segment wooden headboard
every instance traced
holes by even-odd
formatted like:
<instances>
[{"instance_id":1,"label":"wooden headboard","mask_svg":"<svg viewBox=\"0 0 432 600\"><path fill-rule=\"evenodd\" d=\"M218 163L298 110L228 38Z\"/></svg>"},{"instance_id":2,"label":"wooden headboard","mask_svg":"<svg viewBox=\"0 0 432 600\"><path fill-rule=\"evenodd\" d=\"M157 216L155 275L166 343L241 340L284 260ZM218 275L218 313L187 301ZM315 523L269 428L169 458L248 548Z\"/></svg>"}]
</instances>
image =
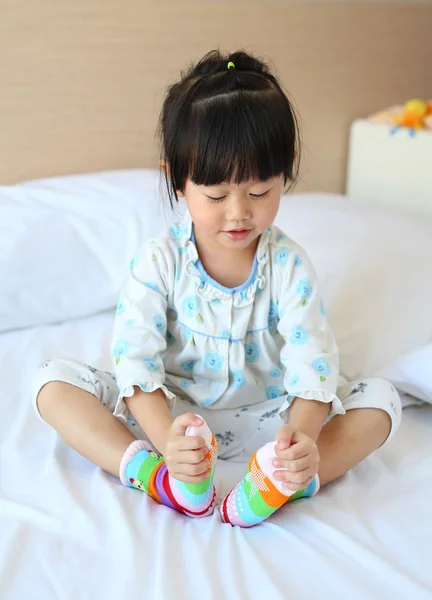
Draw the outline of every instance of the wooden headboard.
<instances>
[{"instance_id":1,"label":"wooden headboard","mask_svg":"<svg viewBox=\"0 0 432 600\"><path fill-rule=\"evenodd\" d=\"M244 48L272 61L278 75L300 111L304 143L304 152L299 189L341 191L344 185L349 125L354 118L415 96L426 98L432 96L432 6L423 4L349 3L290 3L271 1L226 1L208 0L204 2L123 0L39 0L35 2L20 0L0 0L0 185L48 176L108 169L157 166L159 150L155 142L155 128L166 85L176 79L181 69L213 48L229 51Z\"/></svg>"}]
</instances>

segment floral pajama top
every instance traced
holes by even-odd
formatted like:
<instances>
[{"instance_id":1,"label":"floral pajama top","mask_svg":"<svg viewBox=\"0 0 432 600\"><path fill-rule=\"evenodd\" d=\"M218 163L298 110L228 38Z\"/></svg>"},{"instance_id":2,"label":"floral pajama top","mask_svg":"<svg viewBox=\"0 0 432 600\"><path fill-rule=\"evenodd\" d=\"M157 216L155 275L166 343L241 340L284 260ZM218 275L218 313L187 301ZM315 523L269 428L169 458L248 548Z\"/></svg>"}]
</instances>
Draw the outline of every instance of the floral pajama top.
<instances>
[{"instance_id":1,"label":"floral pajama top","mask_svg":"<svg viewBox=\"0 0 432 600\"><path fill-rule=\"evenodd\" d=\"M133 385L147 392L162 389L171 408L177 396L188 398L198 406L216 410L238 408L280 397L280 415L284 413L295 396L333 404L333 410L338 413L344 412L336 393L338 378L338 354L335 341L327 322L317 283L316 274L304 250L274 225L260 236L250 277L243 285L228 289L215 281L206 273L198 255L190 216L186 215L183 221L172 226L166 234L147 241L132 260L117 308L112 351L117 381L120 392L114 415L126 418L128 410L123 398L133 395Z\"/></svg>"}]
</instances>

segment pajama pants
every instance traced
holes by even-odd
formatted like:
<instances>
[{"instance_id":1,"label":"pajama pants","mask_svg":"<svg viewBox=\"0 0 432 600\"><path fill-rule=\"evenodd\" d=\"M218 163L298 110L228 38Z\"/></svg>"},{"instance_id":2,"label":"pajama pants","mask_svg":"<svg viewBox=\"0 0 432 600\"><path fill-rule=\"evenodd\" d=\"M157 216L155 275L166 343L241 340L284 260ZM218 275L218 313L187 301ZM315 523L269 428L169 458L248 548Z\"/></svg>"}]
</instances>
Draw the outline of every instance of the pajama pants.
<instances>
[{"instance_id":1,"label":"pajama pants","mask_svg":"<svg viewBox=\"0 0 432 600\"><path fill-rule=\"evenodd\" d=\"M279 418L279 410L286 397L268 400L234 409L202 408L186 397L177 397L171 414L174 418L186 412L197 413L205 419L218 441L220 458L225 459L248 460L251 454L264 444L274 439L277 431L284 422L288 422L289 417L283 421ZM35 405L38 393L45 384L55 381L66 382L88 392L94 396L113 413L119 396L119 391L113 374L67 358L61 358L44 362L39 368L32 383L32 394ZM391 420L391 431L385 443L389 441L399 426L401 419L401 403L399 395L394 386L385 380L377 378L364 379L350 383L341 378L338 387L337 394L345 411L364 408L376 408L387 412ZM129 411L125 425L139 439L150 440ZM336 415L330 411L329 420Z\"/></svg>"}]
</instances>

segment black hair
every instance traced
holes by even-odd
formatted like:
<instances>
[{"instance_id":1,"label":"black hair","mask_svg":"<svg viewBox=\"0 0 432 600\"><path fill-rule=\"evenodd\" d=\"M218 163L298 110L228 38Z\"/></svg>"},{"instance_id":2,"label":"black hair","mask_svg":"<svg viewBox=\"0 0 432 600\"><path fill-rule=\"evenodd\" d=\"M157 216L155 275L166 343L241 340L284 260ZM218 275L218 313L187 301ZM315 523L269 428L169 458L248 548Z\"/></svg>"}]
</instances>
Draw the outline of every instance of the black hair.
<instances>
[{"instance_id":1,"label":"black hair","mask_svg":"<svg viewBox=\"0 0 432 600\"><path fill-rule=\"evenodd\" d=\"M298 171L300 150L298 124L294 109L282 87L265 62L243 51L223 55L218 49L207 53L196 65L191 65L186 72L182 72L180 81L169 86L160 116L158 130L161 143L161 159L168 164L165 177L171 208L178 199L176 190L183 191L188 178L198 185L215 185L225 182L241 183L253 178L262 181L284 174L284 184L295 181ZM227 68L229 62L234 63L234 67Z\"/></svg>"}]
</instances>

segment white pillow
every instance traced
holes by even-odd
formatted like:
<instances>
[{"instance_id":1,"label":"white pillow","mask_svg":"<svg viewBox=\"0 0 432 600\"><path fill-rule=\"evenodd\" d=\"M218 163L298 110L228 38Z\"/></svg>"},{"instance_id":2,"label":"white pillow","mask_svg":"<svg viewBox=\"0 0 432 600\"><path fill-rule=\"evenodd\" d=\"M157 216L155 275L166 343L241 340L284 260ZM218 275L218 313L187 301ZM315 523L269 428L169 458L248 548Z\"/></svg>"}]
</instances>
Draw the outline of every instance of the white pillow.
<instances>
[{"instance_id":1,"label":"white pillow","mask_svg":"<svg viewBox=\"0 0 432 600\"><path fill-rule=\"evenodd\" d=\"M277 222L286 232L303 246L309 254L317 270L330 323L337 339L341 357L341 373L350 380L373 375L400 357L432 342L432 217L414 216L395 211L377 209L342 196L326 194L305 194L283 198Z\"/></svg>"},{"instance_id":2,"label":"white pillow","mask_svg":"<svg viewBox=\"0 0 432 600\"><path fill-rule=\"evenodd\" d=\"M126 170L53 178L0 187L0 331L83 317L115 306L128 262L143 241L164 227L166 222L160 198L160 178L158 170Z\"/></svg>"},{"instance_id":3,"label":"white pillow","mask_svg":"<svg viewBox=\"0 0 432 600\"><path fill-rule=\"evenodd\" d=\"M394 363L380 370L377 375L392 381L397 388L404 393L419 399L432 404L432 343L397 359Z\"/></svg>"}]
</instances>

